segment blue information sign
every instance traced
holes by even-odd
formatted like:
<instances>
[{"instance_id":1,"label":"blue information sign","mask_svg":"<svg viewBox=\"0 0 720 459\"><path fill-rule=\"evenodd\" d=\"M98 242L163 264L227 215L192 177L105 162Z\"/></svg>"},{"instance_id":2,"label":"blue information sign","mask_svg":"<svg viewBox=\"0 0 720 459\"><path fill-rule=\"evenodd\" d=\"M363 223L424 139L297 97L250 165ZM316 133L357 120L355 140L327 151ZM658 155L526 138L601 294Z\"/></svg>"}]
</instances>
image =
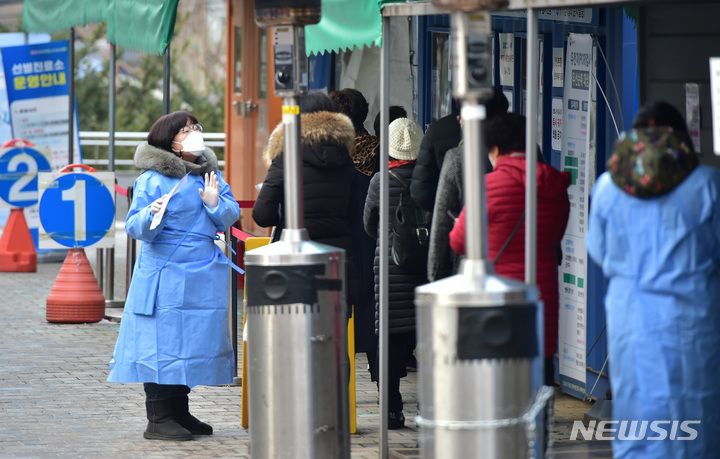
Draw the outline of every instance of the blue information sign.
<instances>
[{"instance_id":1,"label":"blue information sign","mask_svg":"<svg viewBox=\"0 0 720 459\"><path fill-rule=\"evenodd\" d=\"M33 205L38 202L38 172L51 171L50 163L46 155L34 149L26 147L24 148L12 148L4 153L0 152L0 198L13 207L21 208Z\"/></svg>"},{"instance_id":2,"label":"blue information sign","mask_svg":"<svg viewBox=\"0 0 720 459\"><path fill-rule=\"evenodd\" d=\"M68 109L69 105L70 71L71 65L68 42L64 40L38 44L3 47L0 51L5 78L13 136L40 145L50 146L52 150L51 164L55 171L69 163L68 139L69 123ZM73 162L82 162L76 110L75 109L74 136Z\"/></svg>"},{"instance_id":3,"label":"blue information sign","mask_svg":"<svg viewBox=\"0 0 720 459\"><path fill-rule=\"evenodd\" d=\"M82 248L90 246L104 238L113 227L115 210L113 197L104 183L91 175L80 173L70 173L59 177L50 183L41 196L39 212L41 224L45 232L53 240L63 246L73 248Z\"/></svg>"}]
</instances>

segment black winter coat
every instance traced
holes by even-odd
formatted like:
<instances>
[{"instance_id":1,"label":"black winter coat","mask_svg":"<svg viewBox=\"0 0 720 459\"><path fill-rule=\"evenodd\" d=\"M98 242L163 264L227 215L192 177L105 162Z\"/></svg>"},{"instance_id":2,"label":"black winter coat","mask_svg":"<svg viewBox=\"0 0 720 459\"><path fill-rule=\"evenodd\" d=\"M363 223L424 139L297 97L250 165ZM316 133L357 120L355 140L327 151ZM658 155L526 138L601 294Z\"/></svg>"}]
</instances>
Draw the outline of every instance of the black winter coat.
<instances>
[{"instance_id":1,"label":"black winter coat","mask_svg":"<svg viewBox=\"0 0 720 459\"><path fill-rule=\"evenodd\" d=\"M350 119L341 114L321 111L301 116L302 174L302 196L304 225L311 240L344 249L346 253L348 306L355 301L356 292L354 264L352 260L353 249L349 216L360 213L360 201L353 198L353 184L356 174L351 155L354 151L355 131ZM282 123L272 133L264 154L265 159L272 161L253 209L252 218L261 227L276 226L274 240L278 240L285 225L285 218L282 212L284 202L283 159L284 139Z\"/></svg>"},{"instance_id":2,"label":"black winter coat","mask_svg":"<svg viewBox=\"0 0 720 459\"><path fill-rule=\"evenodd\" d=\"M406 333L415 331L415 316L414 291L416 287L428 283L425 271L417 273L408 273L395 264L390 253L388 262L389 286L389 333ZM379 232L379 200L380 174L375 174L370 183L364 210L364 224L366 232L374 238L378 238ZM404 189L398 181L389 176L389 207L388 224L392 225L392 220ZM379 294L379 239L376 245L374 262L376 309L378 308ZM406 164L392 169L404 179L410 183L415 164ZM389 234L390 226L386 230Z\"/></svg>"},{"instance_id":3,"label":"black winter coat","mask_svg":"<svg viewBox=\"0 0 720 459\"><path fill-rule=\"evenodd\" d=\"M355 352L376 352L378 347L378 338L375 332L375 311L374 274L373 270L376 241L365 232L363 221L363 210L371 177L356 171L356 179L354 183L354 199L359 201L358 213L351 218L351 226L353 242L353 252L357 279L358 295L355 305Z\"/></svg>"},{"instance_id":4,"label":"black winter coat","mask_svg":"<svg viewBox=\"0 0 720 459\"><path fill-rule=\"evenodd\" d=\"M435 121L429 126L421 143L417 160L410 187L412 197L418 206L429 212L433 211L437 187L444 157L448 149L455 147L459 144L462 138L462 129L456 114L452 114Z\"/></svg>"}]
</instances>

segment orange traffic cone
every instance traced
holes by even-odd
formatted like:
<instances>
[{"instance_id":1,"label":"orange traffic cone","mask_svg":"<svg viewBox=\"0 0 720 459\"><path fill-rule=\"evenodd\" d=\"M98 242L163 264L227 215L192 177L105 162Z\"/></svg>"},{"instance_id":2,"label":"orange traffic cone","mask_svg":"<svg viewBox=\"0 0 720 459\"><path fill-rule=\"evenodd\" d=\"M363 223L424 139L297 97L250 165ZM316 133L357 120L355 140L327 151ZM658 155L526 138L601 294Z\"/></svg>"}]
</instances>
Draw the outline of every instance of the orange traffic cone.
<instances>
[{"instance_id":1,"label":"orange traffic cone","mask_svg":"<svg viewBox=\"0 0 720 459\"><path fill-rule=\"evenodd\" d=\"M37 272L37 254L33 240L25 219L22 208L13 208L11 212L1 238L0 239L0 272Z\"/></svg>"},{"instance_id":2,"label":"orange traffic cone","mask_svg":"<svg viewBox=\"0 0 720 459\"><path fill-rule=\"evenodd\" d=\"M103 319L105 314L105 298L83 249L79 249L69 249L68 254L52 288L46 300L46 321L51 322L74 323L90 323L97 322Z\"/></svg>"}]
</instances>

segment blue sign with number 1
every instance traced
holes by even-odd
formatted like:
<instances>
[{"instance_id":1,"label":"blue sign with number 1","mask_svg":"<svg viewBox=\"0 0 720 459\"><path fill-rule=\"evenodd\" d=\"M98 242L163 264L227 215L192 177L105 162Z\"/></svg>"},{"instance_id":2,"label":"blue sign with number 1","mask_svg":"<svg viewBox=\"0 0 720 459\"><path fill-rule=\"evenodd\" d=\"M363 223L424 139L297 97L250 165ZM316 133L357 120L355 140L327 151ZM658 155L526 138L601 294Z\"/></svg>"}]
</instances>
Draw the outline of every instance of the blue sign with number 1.
<instances>
[{"instance_id":1,"label":"blue sign with number 1","mask_svg":"<svg viewBox=\"0 0 720 459\"><path fill-rule=\"evenodd\" d=\"M41 198L39 210L41 223L45 231L54 241L63 246L74 248L82 248L90 246L101 240L108 232L114 223L114 215L115 211L113 197L108 189L101 181L89 174L74 173L60 176L48 185Z\"/></svg>"}]
</instances>

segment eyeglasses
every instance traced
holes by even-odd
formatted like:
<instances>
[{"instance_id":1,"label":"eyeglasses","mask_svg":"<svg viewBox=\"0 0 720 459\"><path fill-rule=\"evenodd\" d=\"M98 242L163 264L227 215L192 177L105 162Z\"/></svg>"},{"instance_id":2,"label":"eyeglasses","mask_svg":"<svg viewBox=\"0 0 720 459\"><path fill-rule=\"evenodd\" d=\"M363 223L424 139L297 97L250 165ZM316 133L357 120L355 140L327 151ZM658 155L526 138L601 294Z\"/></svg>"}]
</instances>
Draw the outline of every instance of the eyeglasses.
<instances>
[{"instance_id":1,"label":"eyeglasses","mask_svg":"<svg viewBox=\"0 0 720 459\"><path fill-rule=\"evenodd\" d=\"M179 131L180 132L184 132L182 133L188 134L192 131L203 132L203 130L202 126L198 123L191 126L186 125L182 127Z\"/></svg>"}]
</instances>

